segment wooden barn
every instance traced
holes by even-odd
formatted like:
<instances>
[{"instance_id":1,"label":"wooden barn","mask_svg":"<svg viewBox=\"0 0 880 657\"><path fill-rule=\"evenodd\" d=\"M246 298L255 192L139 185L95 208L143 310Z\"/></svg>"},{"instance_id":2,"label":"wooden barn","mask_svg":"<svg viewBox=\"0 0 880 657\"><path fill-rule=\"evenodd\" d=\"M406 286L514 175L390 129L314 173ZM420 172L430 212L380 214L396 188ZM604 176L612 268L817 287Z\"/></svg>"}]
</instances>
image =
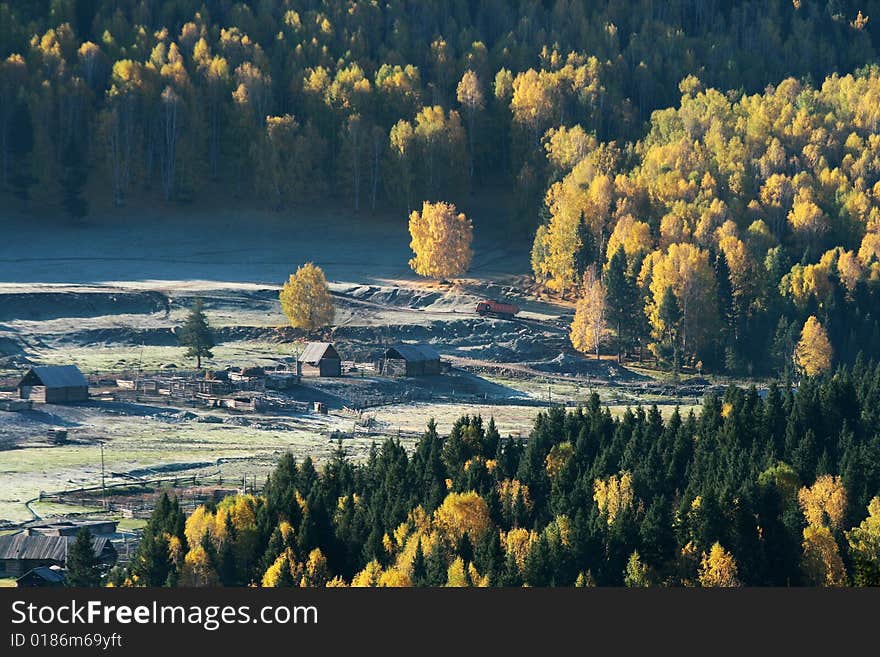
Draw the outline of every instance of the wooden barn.
<instances>
[{"instance_id":1,"label":"wooden barn","mask_svg":"<svg viewBox=\"0 0 880 657\"><path fill-rule=\"evenodd\" d=\"M47 403L58 404L88 400L89 394L88 383L86 379L77 367L73 365L61 366L39 366L31 368L20 381L18 385L19 397L37 403Z\"/></svg>"},{"instance_id":2,"label":"wooden barn","mask_svg":"<svg viewBox=\"0 0 880 657\"><path fill-rule=\"evenodd\" d=\"M29 535L25 532L11 535L0 536L0 577L18 577L37 567L44 566L65 566L70 546L75 539L74 536ZM96 537L91 540L94 554L101 563L112 564L117 560L117 553L108 537Z\"/></svg>"},{"instance_id":3,"label":"wooden barn","mask_svg":"<svg viewBox=\"0 0 880 657\"><path fill-rule=\"evenodd\" d=\"M63 587L65 584L65 574L60 568L41 566L30 570L16 580L17 587L37 588L36 587L42 588Z\"/></svg>"},{"instance_id":4,"label":"wooden barn","mask_svg":"<svg viewBox=\"0 0 880 657\"><path fill-rule=\"evenodd\" d=\"M377 368L380 373L391 376L418 376L435 375L441 373L440 355L434 348L426 344L398 344L387 349L382 356Z\"/></svg>"},{"instance_id":5,"label":"wooden barn","mask_svg":"<svg viewBox=\"0 0 880 657\"><path fill-rule=\"evenodd\" d=\"M302 375L308 375L324 377L341 377L341 357L332 344L325 342L309 342L297 359Z\"/></svg>"}]
</instances>

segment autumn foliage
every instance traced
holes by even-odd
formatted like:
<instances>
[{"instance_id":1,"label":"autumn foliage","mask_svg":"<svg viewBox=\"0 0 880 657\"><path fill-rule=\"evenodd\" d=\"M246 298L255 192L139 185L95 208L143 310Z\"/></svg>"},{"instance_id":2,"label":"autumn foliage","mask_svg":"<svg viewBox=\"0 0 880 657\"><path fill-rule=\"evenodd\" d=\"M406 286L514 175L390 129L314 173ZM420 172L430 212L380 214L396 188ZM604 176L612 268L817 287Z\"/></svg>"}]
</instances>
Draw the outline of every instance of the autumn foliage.
<instances>
[{"instance_id":1,"label":"autumn foliage","mask_svg":"<svg viewBox=\"0 0 880 657\"><path fill-rule=\"evenodd\" d=\"M737 576L737 567L732 555L723 548L719 542L715 542L707 553L702 553L699 572L699 582L702 587L733 587L740 586Z\"/></svg>"},{"instance_id":2,"label":"autumn foliage","mask_svg":"<svg viewBox=\"0 0 880 657\"><path fill-rule=\"evenodd\" d=\"M794 358L799 369L807 376L813 376L828 371L831 367L833 354L831 345L826 332L815 316L811 315L807 320L801 333L801 337L795 349Z\"/></svg>"},{"instance_id":3,"label":"autumn foliage","mask_svg":"<svg viewBox=\"0 0 880 657\"><path fill-rule=\"evenodd\" d=\"M599 357L599 348L607 333L607 288L594 267L590 269L585 273L569 335L572 345L579 351L586 353L594 352L598 361Z\"/></svg>"},{"instance_id":4,"label":"autumn foliage","mask_svg":"<svg viewBox=\"0 0 880 657\"><path fill-rule=\"evenodd\" d=\"M299 267L296 271L283 286L280 295L281 307L292 326L309 332L328 325L333 321L335 313L329 288L323 270L312 263L307 263Z\"/></svg>"},{"instance_id":5,"label":"autumn foliage","mask_svg":"<svg viewBox=\"0 0 880 657\"><path fill-rule=\"evenodd\" d=\"M630 473L625 472L612 475L605 479L596 479L593 485L593 498L597 505L599 512L606 515L608 524L613 524L619 514L631 508L633 502L632 477Z\"/></svg>"},{"instance_id":6,"label":"autumn foliage","mask_svg":"<svg viewBox=\"0 0 880 657\"><path fill-rule=\"evenodd\" d=\"M422 276L438 279L444 279L460 275L467 271L473 254L471 247L473 236L473 227L471 221L462 213L458 212L453 204L441 202L432 203L425 201L421 210L412 212L409 221L409 230L411 237L410 247L415 255L408 263L413 271Z\"/></svg>"},{"instance_id":7,"label":"autumn foliage","mask_svg":"<svg viewBox=\"0 0 880 657\"><path fill-rule=\"evenodd\" d=\"M877 193L878 170L872 163L878 125L867 98L880 87L877 70L830 77L818 89L788 78L756 95L726 95L691 76L682 81L679 105L653 113L647 135L632 145L586 138L581 126L547 127L543 140L548 177L542 222L535 231L531 257L535 282L564 297L593 265L607 267L622 245L628 268L637 276L639 301L634 309L628 296L613 296L608 315L631 317L628 323L612 322L620 350L648 343L656 357L665 365L697 364L734 373L787 371L794 365L810 377L829 371L832 361L853 362L858 352L876 350L877 318L866 309L877 304L880 291L880 210ZM536 74L515 79L514 105L554 107L565 103L550 93L549 76ZM661 315L662 301L671 287L679 313L673 328ZM525 126L541 125L545 118L535 110L515 114ZM833 116L838 121L832 131L826 122ZM803 344L794 351L804 327Z\"/></svg>"}]
</instances>

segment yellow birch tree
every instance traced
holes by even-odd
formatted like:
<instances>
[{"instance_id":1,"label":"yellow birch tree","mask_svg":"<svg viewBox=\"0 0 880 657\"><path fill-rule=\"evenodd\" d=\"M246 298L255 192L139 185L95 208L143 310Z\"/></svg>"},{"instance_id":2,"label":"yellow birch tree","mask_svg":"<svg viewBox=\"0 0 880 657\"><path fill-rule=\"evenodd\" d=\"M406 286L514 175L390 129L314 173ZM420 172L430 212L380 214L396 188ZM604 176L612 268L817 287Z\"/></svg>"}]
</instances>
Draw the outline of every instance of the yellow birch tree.
<instances>
[{"instance_id":1,"label":"yellow birch tree","mask_svg":"<svg viewBox=\"0 0 880 657\"><path fill-rule=\"evenodd\" d=\"M806 321L802 331L800 340L795 349L794 355L795 365L807 376L813 376L828 371L831 367L833 353L831 344L824 328L815 316L811 315Z\"/></svg>"},{"instance_id":2,"label":"yellow birch tree","mask_svg":"<svg viewBox=\"0 0 880 657\"><path fill-rule=\"evenodd\" d=\"M410 267L419 275L438 279L443 279L463 274L469 267L473 254L471 247L473 239L473 224L463 213L458 213L454 204L442 202L433 203L425 201L421 211L412 211L409 221L409 230L411 237L410 247L415 255L409 262Z\"/></svg>"},{"instance_id":3,"label":"yellow birch tree","mask_svg":"<svg viewBox=\"0 0 880 657\"><path fill-rule=\"evenodd\" d=\"M840 556L838 546L828 527L822 526L810 525L803 530L803 548L802 567L808 582L815 586L841 587L846 585L847 580L845 567Z\"/></svg>"},{"instance_id":4,"label":"yellow birch tree","mask_svg":"<svg viewBox=\"0 0 880 657\"><path fill-rule=\"evenodd\" d=\"M577 302L575 315L570 330L570 337L573 347L583 353L594 352L597 360L600 358L599 347L607 332L607 289L602 279L598 274L594 265L585 272L580 299Z\"/></svg>"},{"instance_id":5,"label":"yellow birch tree","mask_svg":"<svg viewBox=\"0 0 880 657\"><path fill-rule=\"evenodd\" d=\"M815 483L810 487L802 487L798 494L798 501L808 524L814 526L826 526L833 530L839 529L845 516L847 502L845 489L840 476L822 475L816 479Z\"/></svg>"},{"instance_id":6,"label":"yellow birch tree","mask_svg":"<svg viewBox=\"0 0 880 657\"><path fill-rule=\"evenodd\" d=\"M736 587L741 585L737 578L737 566L732 555L723 548L719 542L715 542L711 547L709 553L703 553L698 574L700 585L704 587Z\"/></svg>"},{"instance_id":7,"label":"yellow birch tree","mask_svg":"<svg viewBox=\"0 0 880 657\"><path fill-rule=\"evenodd\" d=\"M297 270L284 285L280 293L280 301L282 308L292 327L310 331L332 324L335 314L333 304L326 278L320 267L308 262L301 266Z\"/></svg>"}]
</instances>

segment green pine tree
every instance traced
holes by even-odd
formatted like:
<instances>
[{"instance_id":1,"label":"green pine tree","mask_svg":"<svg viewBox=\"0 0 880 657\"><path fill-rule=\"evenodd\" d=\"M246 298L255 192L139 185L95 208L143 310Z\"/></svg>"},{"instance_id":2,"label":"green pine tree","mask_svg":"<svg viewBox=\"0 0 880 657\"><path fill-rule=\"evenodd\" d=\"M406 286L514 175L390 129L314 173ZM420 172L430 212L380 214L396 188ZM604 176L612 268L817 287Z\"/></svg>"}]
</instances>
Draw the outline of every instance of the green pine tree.
<instances>
[{"instance_id":1,"label":"green pine tree","mask_svg":"<svg viewBox=\"0 0 880 657\"><path fill-rule=\"evenodd\" d=\"M411 578L414 586L419 587L425 586L428 584L427 573L427 565L422 546L421 540L419 537L417 544L412 566L412 574Z\"/></svg>"},{"instance_id":2,"label":"green pine tree","mask_svg":"<svg viewBox=\"0 0 880 657\"><path fill-rule=\"evenodd\" d=\"M625 349L627 334L631 332L633 318L638 311L637 307L638 291L634 281L628 276L627 271L628 264L623 245L622 244L610 259L605 275L605 283L607 291L607 308L609 323L615 327L618 363L622 363L622 354Z\"/></svg>"},{"instance_id":3,"label":"green pine tree","mask_svg":"<svg viewBox=\"0 0 880 657\"><path fill-rule=\"evenodd\" d=\"M201 298L197 298L191 311L180 331L179 342L181 346L187 347L186 358L197 358L197 369L201 369L201 359L213 357L212 349L215 345L210 328L203 310L204 306Z\"/></svg>"},{"instance_id":4,"label":"green pine tree","mask_svg":"<svg viewBox=\"0 0 880 657\"><path fill-rule=\"evenodd\" d=\"M275 584L275 587L282 587L289 588L295 585L291 569L291 565L288 559L286 557L280 570L279 576Z\"/></svg>"},{"instance_id":5,"label":"green pine tree","mask_svg":"<svg viewBox=\"0 0 880 657\"><path fill-rule=\"evenodd\" d=\"M489 531L484 534L478 542L474 556L474 563L479 572L489 577L489 582L491 586L498 586L505 557L501 544L499 531Z\"/></svg>"},{"instance_id":6,"label":"green pine tree","mask_svg":"<svg viewBox=\"0 0 880 657\"><path fill-rule=\"evenodd\" d=\"M456 552L463 560L466 565L474 560L474 551L472 542L467 531L465 531L458 542Z\"/></svg>"},{"instance_id":7,"label":"green pine tree","mask_svg":"<svg viewBox=\"0 0 880 657\"><path fill-rule=\"evenodd\" d=\"M427 561L427 579L428 585L436 587L445 585L447 581L447 573L448 567L440 540L436 540Z\"/></svg>"},{"instance_id":8,"label":"green pine tree","mask_svg":"<svg viewBox=\"0 0 880 657\"><path fill-rule=\"evenodd\" d=\"M672 357L673 371L677 372L679 367L678 344L678 326L681 319L682 315L678 301L671 286L665 289L659 310L659 315L664 327L664 342L672 349Z\"/></svg>"},{"instance_id":9,"label":"green pine tree","mask_svg":"<svg viewBox=\"0 0 880 657\"><path fill-rule=\"evenodd\" d=\"M96 587L100 584L101 576L99 562L94 553L92 537L89 529L83 526L77 533L74 541L70 544L66 564L66 585L72 587Z\"/></svg>"},{"instance_id":10,"label":"green pine tree","mask_svg":"<svg viewBox=\"0 0 880 657\"><path fill-rule=\"evenodd\" d=\"M166 533L157 535L145 530L138 548L138 551L132 564L131 572L139 586L160 587L166 585L174 567L169 554L169 543Z\"/></svg>"},{"instance_id":11,"label":"green pine tree","mask_svg":"<svg viewBox=\"0 0 880 657\"><path fill-rule=\"evenodd\" d=\"M520 587L523 583L522 574L516 560L515 556L512 552L507 555L499 584L503 587Z\"/></svg>"}]
</instances>

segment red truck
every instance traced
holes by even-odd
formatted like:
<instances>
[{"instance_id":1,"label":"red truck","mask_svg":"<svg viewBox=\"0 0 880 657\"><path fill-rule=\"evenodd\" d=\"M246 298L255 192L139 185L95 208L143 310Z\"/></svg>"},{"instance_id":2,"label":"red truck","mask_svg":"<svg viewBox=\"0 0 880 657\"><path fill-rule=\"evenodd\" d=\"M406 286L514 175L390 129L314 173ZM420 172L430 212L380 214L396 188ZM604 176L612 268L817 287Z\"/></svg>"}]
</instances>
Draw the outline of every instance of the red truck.
<instances>
[{"instance_id":1,"label":"red truck","mask_svg":"<svg viewBox=\"0 0 880 657\"><path fill-rule=\"evenodd\" d=\"M476 311L479 315L497 317L507 319L511 319L520 311L519 307L513 304L508 304L490 300L479 301L476 307Z\"/></svg>"}]
</instances>

